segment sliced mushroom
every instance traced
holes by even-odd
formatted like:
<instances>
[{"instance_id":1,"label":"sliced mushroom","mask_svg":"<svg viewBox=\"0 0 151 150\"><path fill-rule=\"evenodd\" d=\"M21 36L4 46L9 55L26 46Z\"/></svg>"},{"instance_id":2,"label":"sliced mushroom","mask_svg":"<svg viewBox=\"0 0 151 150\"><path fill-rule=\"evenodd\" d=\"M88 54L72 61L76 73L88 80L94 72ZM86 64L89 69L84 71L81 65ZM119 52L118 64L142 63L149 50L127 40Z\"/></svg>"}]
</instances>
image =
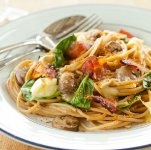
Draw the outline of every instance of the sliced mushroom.
<instances>
[{"instance_id":1,"label":"sliced mushroom","mask_svg":"<svg viewBox=\"0 0 151 150\"><path fill-rule=\"evenodd\" d=\"M59 89L62 94L69 94L73 92L75 87L75 80L74 73L69 72L65 72L61 74L63 75L60 76L59 83Z\"/></svg>"},{"instance_id":2,"label":"sliced mushroom","mask_svg":"<svg viewBox=\"0 0 151 150\"><path fill-rule=\"evenodd\" d=\"M79 123L79 119L75 117L71 116L61 116L54 118L54 120L52 121L52 125L53 127L65 130L74 131L78 131Z\"/></svg>"},{"instance_id":3,"label":"sliced mushroom","mask_svg":"<svg viewBox=\"0 0 151 150\"><path fill-rule=\"evenodd\" d=\"M139 77L140 75L140 74L139 70L131 68L132 67L127 66L124 66L120 67L120 68L116 70L116 78L120 80L120 81L124 81L133 80Z\"/></svg>"},{"instance_id":4,"label":"sliced mushroom","mask_svg":"<svg viewBox=\"0 0 151 150\"><path fill-rule=\"evenodd\" d=\"M23 85L25 81L25 77L27 72L29 68L29 66L21 66L17 68L16 67L15 73L15 77L18 84L18 85L22 86Z\"/></svg>"},{"instance_id":5,"label":"sliced mushroom","mask_svg":"<svg viewBox=\"0 0 151 150\"><path fill-rule=\"evenodd\" d=\"M111 41L109 42L105 45L104 50L105 54L110 54L115 53L121 51L122 51L122 47L118 41Z\"/></svg>"}]
</instances>

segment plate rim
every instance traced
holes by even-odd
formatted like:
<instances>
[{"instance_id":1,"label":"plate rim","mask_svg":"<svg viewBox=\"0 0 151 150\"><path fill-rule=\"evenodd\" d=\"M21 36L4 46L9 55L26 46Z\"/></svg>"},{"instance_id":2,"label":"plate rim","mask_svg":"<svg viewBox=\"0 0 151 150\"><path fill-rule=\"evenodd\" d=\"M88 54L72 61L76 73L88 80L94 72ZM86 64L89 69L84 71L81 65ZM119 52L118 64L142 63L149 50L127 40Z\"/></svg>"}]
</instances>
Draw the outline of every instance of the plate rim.
<instances>
[{"instance_id":1,"label":"plate rim","mask_svg":"<svg viewBox=\"0 0 151 150\"><path fill-rule=\"evenodd\" d=\"M41 144L28 140L25 139L20 137L8 132L7 131L0 128L0 132L1 132L5 135L13 139L22 143L24 143L31 146L39 148L53 149L56 150L75 150L77 149L62 148L49 146ZM139 149L146 148L151 146L151 144L146 144L148 145L135 146L137 147L133 146L135 147L126 148L118 149L119 150L130 150Z\"/></svg>"}]
</instances>

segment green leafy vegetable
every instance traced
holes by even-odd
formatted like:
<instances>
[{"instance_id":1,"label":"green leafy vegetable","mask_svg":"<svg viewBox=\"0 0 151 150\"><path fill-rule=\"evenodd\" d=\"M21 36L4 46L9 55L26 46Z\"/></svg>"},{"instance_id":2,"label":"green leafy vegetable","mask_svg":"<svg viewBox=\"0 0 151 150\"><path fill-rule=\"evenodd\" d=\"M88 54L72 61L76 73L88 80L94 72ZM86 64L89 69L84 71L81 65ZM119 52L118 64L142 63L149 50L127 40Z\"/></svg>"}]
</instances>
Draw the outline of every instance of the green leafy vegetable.
<instances>
[{"instance_id":1,"label":"green leafy vegetable","mask_svg":"<svg viewBox=\"0 0 151 150\"><path fill-rule=\"evenodd\" d=\"M26 101L27 100L31 100L32 94L30 90L33 85L35 82L35 80L30 80L25 83L24 84L21 89L22 94Z\"/></svg>"},{"instance_id":2,"label":"green leafy vegetable","mask_svg":"<svg viewBox=\"0 0 151 150\"><path fill-rule=\"evenodd\" d=\"M141 96L139 95L134 96L132 99L131 99L126 102L124 103L126 104L119 105L118 108L119 110L123 110L129 108L130 106L136 102L141 100Z\"/></svg>"},{"instance_id":3,"label":"green leafy vegetable","mask_svg":"<svg viewBox=\"0 0 151 150\"><path fill-rule=\"evenodd\" d=\"M72 42L76 40L76 36L75 35L71 35L73 36L70 36L63 40L58 43L54 51L55 57L54 66L58 68L64 65L65 61L65 59L64 54L71 44Z\"/></svg>"},{"instance_id":4,"label":"green leafy vegetable","mask_svg":"<svg viewBox=\"0 0 151 150\"><path fill-rule=\"evenodd\" d=\"M142 79L143 83L143 87L147 89L151 90L151 72L150 72Z\"/></svg>"},{"instance_id":5,"label":"green leafy vegetable","mask_svg":"<svg viewBox=\"0 0 151 150\"><path fill-rule=\"evenodd\" d=\"M42 57L39 55L38 58L38 60Z\"/></svg>"},{"instance_id":6,"label":"green leafy vegetable","mask_svg":"<svg viewBox=\"0 0 151 150\"><path fill-rule=\"evenodd\" d=\"M89 96L93 94L93 89L94 89L93 85L93 81L90 79L88 75L82 80L82 81L79 86L76 92L75 93L74 97L73 98L69 103L74 106L77 107L85 109L89 109L91 104L91 99L90 101Z\"/></svg>"},{"instance_id":7,"label":"green leafy vegetable","mask_svg":"<svg viewBox=\"0 0 151 150\"><path fill-rule=\"evenodd\" d=\"M120 39L124 41L125 44L126 42L126 45L129 41L129 39L125 38Z\"/></svg>"}]
</instances>

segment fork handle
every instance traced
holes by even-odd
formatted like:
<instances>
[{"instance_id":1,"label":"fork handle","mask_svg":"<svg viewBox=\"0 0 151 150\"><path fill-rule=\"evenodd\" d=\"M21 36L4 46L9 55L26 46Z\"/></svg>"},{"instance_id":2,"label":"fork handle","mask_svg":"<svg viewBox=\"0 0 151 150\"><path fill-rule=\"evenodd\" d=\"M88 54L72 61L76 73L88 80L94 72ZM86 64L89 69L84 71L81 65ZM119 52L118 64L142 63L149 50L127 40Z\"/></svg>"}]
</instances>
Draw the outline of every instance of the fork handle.
<instances>
[{"instance_id":1,"label":"fork handle","mask_svg":"<svg viewBox=\"0 0 151 150\"><path fill-rule=\"evenodd\" d=\"M9 58L5 58L1 60L0 61L0 70L5 66L7 66L9 64L13 63L13 62L23 58L24 57L25 57L34 53L38 53L42 51L39 49L35 49L37 50L30 51L25 54L21 54L20 56L20 54L13 56L7 57Z\"/></svg>"},{"instance_id":2,"label":"fork handle","mask_svg":"<svg viewBox=\"0 0 151 150\"><path fill-rule=\"evenodd\" d=\"M41 41L31 40L27 40L29 41L20 42L15 44L11 44L11 45L0 48L0 54L4 53L5 52L15 50L17 48L28 45L37 45L44 46L39 42Z\"/></svg>"},{"instance_id":3,"label":"fork handle","mask_svg":"<svg viewBox=\"0 0 151 150\"><path fill-rule=\"evenodd\" d=\"M18 57L23 55L23 56L27 54L16 54L18 55L8 56L10 57L0 59L0 68L2 66L6 63L12 60L13 59L18 58ZM31 50L31 52L32 52L32 51Z\"/></svg>"}]
</instances>

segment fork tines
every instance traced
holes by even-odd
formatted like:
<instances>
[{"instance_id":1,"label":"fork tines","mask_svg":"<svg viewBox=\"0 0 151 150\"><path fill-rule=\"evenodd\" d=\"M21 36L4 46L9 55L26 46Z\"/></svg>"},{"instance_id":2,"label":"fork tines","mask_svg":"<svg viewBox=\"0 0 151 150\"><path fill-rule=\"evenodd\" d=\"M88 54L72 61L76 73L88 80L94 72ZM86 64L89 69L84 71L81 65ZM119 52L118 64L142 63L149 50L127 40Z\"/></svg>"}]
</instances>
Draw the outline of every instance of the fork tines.
<instances>
[{"instance_id":1,"label":"fork tines","mask_svg":"<svg viewBox=\"0 0 151 150\"><path fill-rule=\"evenodd\" d=\"M66 30L58 35L56 37L57 40L63 38L67 37L68 36L73 34L74 33L79 32L83 32L87 31L91 29L94 29L100 27L103 22L102 21L97 15L93 14L91 15L87 17L86 17L76 24L67 30Z\"/></svg>"}]
</instances>

